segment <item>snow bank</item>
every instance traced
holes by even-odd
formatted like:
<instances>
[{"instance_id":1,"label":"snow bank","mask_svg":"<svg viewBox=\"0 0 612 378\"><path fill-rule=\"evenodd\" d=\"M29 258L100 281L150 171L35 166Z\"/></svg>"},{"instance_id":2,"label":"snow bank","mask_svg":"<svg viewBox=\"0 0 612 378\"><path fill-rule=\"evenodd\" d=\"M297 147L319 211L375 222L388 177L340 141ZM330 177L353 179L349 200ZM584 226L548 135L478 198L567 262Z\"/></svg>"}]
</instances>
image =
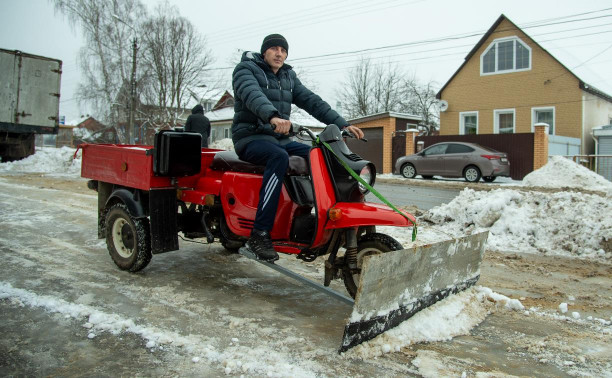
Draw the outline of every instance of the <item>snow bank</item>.
<instances>
[{"instance_id":1,"label":"snow bank","mask_svg":"<svg viewBox=\"0 0 612 378\"><path fill-rule=\"evenodd\" d=\"M504 189L499 189L484 193L466 188L454 199L449 203L432 209L423 216L433 222L446 233L460 235L470 231L484 229L489 230L487 248L504 252L525 252L587 257L596 256L612 259L612 202L609 197L575 192L557 192L553 193L535 192L526 192Z\"/></svg>"},{"instance_id":2,"label":"snow bank","mask_svg":"<svg viewBox=\"0 0 612 378\"><path fill-rule=\"evenodd\" d=\"M46 147L37 147L35 154L21 160L10 162L0 163L0 172L16 172L39 173L48 173L71 174L79 176L81 171L81 152L80 149L75 159L73 159L76 149L63 146L62 148Z\"/></svg>"},{"instance_id":3,"label":"snow bank","mask_svg":"<svg viewBox=\"0 0 612 378\"><path fill-rule=\"evenodd\" d=\"M539 169L532 172L523 178L523 185L537 187L562 188L568 187L592 190L597 191L603 191L608 194L612 194L612 182L608 181L604 177L569 159L561 156L551 156L547 164Z\"/></svg>"}]
</instances>

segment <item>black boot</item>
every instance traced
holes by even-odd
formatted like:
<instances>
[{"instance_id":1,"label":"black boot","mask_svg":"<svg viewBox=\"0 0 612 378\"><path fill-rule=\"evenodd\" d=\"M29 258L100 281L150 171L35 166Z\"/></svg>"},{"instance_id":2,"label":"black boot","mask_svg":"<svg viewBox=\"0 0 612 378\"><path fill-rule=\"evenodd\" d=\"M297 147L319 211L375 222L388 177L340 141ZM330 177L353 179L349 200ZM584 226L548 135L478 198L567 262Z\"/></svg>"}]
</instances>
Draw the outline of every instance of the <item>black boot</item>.
<instances>
[{"instance_id":1,"label":"black boot","mask_svg":"<svg viewBox=\"0 0 612 378\"><path fill-rule=\"evenodd\" d=\"M258 259L270 262L276 261L279 257L277 253L274 249L270 237L269 232L255 229L253 229L251 233L250 237L246 244L246 248L252 253L255 254Z\"/></svg>"}]
</instances>

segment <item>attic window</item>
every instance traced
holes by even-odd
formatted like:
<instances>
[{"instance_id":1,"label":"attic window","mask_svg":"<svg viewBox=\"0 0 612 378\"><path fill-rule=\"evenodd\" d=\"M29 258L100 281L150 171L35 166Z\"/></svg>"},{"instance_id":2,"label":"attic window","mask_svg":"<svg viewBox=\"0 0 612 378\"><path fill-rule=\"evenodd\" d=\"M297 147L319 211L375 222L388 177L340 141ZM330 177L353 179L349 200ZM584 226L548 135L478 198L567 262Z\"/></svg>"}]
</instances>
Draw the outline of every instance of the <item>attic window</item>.
<instances>
[{"instance_id":1,"label":"attic window","mask_svg":"<svg viewBox=\"0 0 612 378\"><path fill-rule=\"evenodd\" d=\"M523 42L517 37L511 37L494 40L481 56L481 75L497 74L521 71L531 70L531 48Z\"/></svg>"}]
</instances>

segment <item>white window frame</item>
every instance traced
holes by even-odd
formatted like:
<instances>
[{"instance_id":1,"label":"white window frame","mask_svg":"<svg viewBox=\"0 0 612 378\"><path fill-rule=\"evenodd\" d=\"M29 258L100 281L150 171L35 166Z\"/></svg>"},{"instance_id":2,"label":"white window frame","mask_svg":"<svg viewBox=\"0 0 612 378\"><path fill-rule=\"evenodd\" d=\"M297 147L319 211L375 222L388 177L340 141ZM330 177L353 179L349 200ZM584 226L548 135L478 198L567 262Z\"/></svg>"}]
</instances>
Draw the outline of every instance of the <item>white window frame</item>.
<instances>
[{"instance_id":1,"label":"white window frame","mask_svg":"<svg viewBox=\"0 0 612 378\"><path fill-rule=\"evenodd\" d=\"M556 135L556 110L554 106L550 106L546 107L536 107L532 108L531 117L531 131L535 133L535 123L537 123L536 118L536 111L551 110L552 110L553 116L553 120L552 125L549 125L549 135Z\"/></svg>"},{"instance_id":2,"label":"white window frame","mask_svg":"<svg viewBox=\"0 0 612 378\"><path fill-rule=\"evenodd\" d=\"M480 133L479 132L479 115L478 111L468 111L464 112L460 112L459 115L459 123L460 127L459 134L462 135L466 135L465 130L465 126L464 117L466 116L470 116L475 115L476 117L476 134Z\"/></svg>"},{"instance_id":3,"label":"white window frame","mask_svg":"<svg viewBox=\"0 0 612 378\"><path fill-rule=\"evenodd\" d=\"M512 128L513 132L511 133L516 133L516 112L514 108L511 108L507 109L498 109L494 110L494 134L499 134L499 117L497 117L501 114L513 114L513 123Z\"/></svg>"},{"instance_id":4,"label":"white window frame","mask_svg":"<svg viewBox=\"0 0 612 378\"><path fill-rule=\"evenodd\" d=\"M501 38L493 40L491 43L480 56L480 75L484 76L502 74L515 72L519 72L531 70L532 64L532 50L530 46L516 36ZM508 41L514 41L513 58L513 67L516 67L516 43L519 42L528 50L529 54L529 62L527 68L518 69L514 68L512 69L499 71L497 67L498 67L498 61L499 49L498 44L501 42L506 42ZM486 73L483 72L483 61L484 57L487 53L494 45L496 47L495 54L495 61L494 63L495 71Z\"/></svg>"}]
</instances>

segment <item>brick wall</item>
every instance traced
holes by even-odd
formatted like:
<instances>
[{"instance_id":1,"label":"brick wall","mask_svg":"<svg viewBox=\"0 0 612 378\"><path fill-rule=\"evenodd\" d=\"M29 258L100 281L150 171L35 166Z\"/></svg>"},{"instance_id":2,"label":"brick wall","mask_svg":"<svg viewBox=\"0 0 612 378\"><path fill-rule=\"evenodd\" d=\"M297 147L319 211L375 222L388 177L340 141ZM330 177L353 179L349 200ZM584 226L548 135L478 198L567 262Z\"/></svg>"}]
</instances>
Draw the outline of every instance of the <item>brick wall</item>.
<instances>
[{"instance_id":1,"label":"brick wall","mask_svg":"<svg viewBox=\"0 0 612 378\"><path fill-rule=\"evenodd\" d=\"M515 119L515 133L533 133L532 122L533 108L544 107L555 107L555 135L581 138L582 120L582 91L579 87L578 79L555 59L509 21L504 20L475 53L442 92L441 97L449 103L448 109L440 114L440 135L460 135L460 112L478 112L478 134L494 134L494 124L495 110L514 109ZM522 42L530 47L532 61L530 70L517 72L487 75L480 75L480 57L495 39L517 36Z\"/></svg>"},{"instance_id":2,"label":"brick wall","mask_svg":"<svg viewBox=\"0 0 612 378\"><path fill-rule=\"evenodd\" d=\"M548 160L548 125L546 124L540 123L535 125L534 148L534 153L533 170L536 170L547 164Z\"/></svg>"}]
</instances>

